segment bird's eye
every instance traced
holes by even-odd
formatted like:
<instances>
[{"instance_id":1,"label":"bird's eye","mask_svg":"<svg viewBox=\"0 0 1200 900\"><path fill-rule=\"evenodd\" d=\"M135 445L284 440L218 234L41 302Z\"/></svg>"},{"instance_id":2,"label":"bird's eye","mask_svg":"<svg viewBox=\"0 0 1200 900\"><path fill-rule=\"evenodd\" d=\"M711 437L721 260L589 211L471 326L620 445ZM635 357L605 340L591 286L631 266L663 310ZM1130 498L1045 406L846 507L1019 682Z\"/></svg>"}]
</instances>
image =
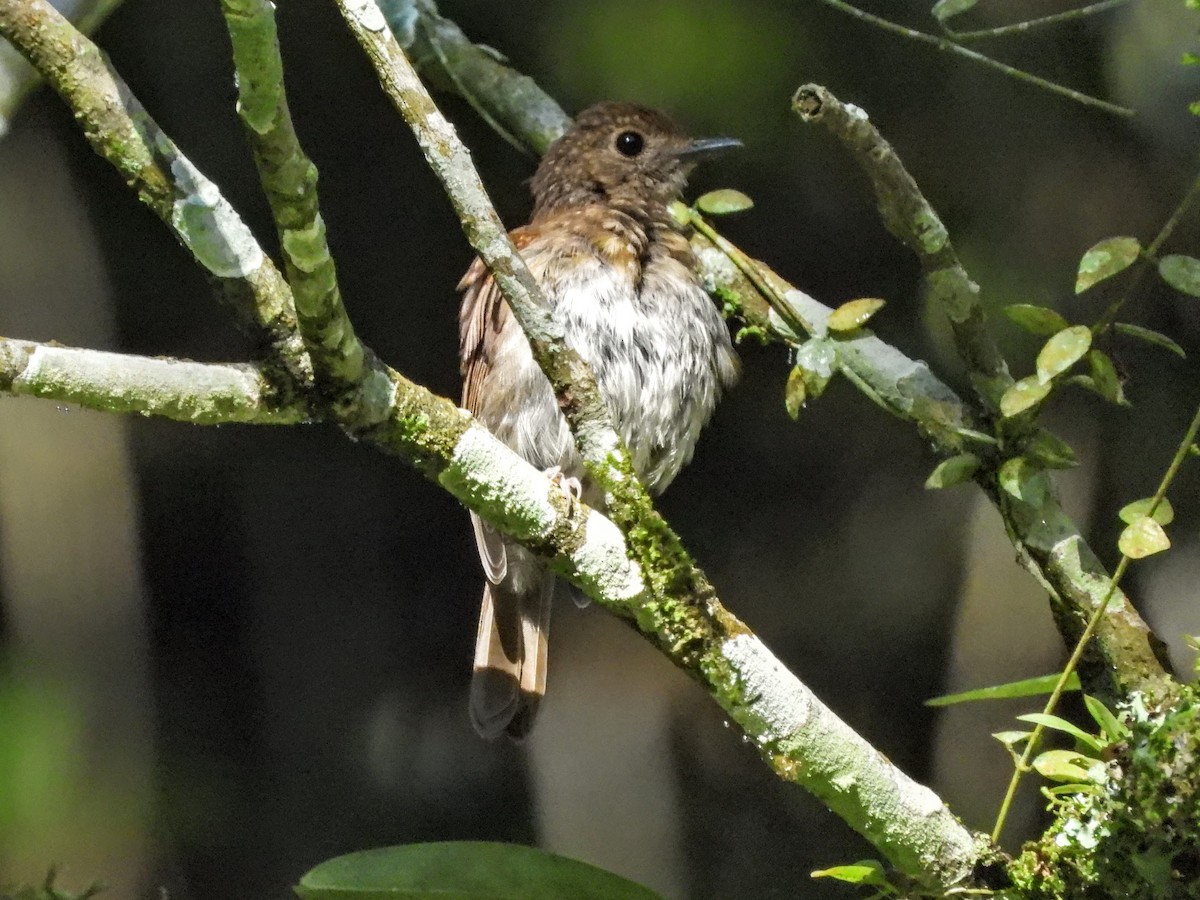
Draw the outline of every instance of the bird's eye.
<instances>
[{"instance_id":1,"label":"bird's eye","mask_svg":"<svg viewBox=\"0 0 1200 900\"><path fill-rule=\"evenodd\" d=\"M630 130L622 132L617 136L615 144L617 151L628 157L634 157L641 153L644 148L644 138L639 132Z\"/></svg>"}]
</instances>

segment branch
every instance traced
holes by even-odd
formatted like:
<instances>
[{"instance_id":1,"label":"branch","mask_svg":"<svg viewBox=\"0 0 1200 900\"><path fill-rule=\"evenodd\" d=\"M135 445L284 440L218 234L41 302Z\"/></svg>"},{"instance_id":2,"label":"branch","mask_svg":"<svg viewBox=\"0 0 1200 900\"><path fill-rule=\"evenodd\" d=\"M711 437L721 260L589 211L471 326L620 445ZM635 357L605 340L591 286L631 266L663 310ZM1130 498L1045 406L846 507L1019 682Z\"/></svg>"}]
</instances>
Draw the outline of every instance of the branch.
<instances>
[{"instance_id":1,"label":"branch","mask_svg":"<svg viewBox=\"0 0 1200 900\"><path fill-rule=\"evenodd\" d=\"M240 316L262 330L292 379L302 384L311 378L310 365L296 331L295 309L287 284L218 188L192 165L136 99L94 43L84 37L45 0L0 0L0 35L10 41L43 76L70 107L95 151L114 166L143 203L155 212L205 270Z\"/></svg>"},{"instance_id":2,"label":"branch","mask_svg":"<svg viewBox=\"0 0 1200 900\"><path fill-rule=\"evenodd\" d=\"M1127 4L1131 0L1102 0L1098 2L1057 13L993 28L968 31L954 31L938 20L947 36L957 41L1004 37L1016 34L1023 34L1035 29L1068 21L1078 20Z\"/></svg>"},{"instance_id":3,"label":"branch","mask_svg":"<svg viewBox=\"0 0 1200 900\"><path fill-rule=\"evenodd\" d=\"M358 390L365 373L364 351L343 304L317 198L317 169L299 145L287 104L273 6L270 0L222 0L222 9L231 38L239 93L238 113L245 126L264 191L270 204L284 258L286 275L295 300L299 331L312 362L322 395L335 404L357 403Z\"/></svg>"},{"instance_id":4,"label":"branch","mask_svg":"<svg viewBox=\"0 0 1200 900\"><path fill-rule=\"evenodd\" d=\"M261 365L214 363L137 356L0 338L0 392L75 404L93 410L157 416L194 424L297 424L308 420L307 408L303 400L280 394Z\"/></svg>"}]
</instances>

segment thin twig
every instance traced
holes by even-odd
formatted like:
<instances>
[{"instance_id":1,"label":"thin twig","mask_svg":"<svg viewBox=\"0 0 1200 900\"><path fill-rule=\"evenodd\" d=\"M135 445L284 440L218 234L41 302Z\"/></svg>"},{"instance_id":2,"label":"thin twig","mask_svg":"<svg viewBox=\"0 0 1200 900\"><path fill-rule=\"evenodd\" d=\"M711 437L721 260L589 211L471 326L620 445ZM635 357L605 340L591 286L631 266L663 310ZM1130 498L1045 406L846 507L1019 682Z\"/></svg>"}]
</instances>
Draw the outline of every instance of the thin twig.
<instances>
[{"instance_id":1,"label":"thin twig","mask_svg":"<svg viewBox=\"0 0 1200 900\"><path fill-rule=\"evenodd\" d=\"M1123 117L1131 117L1135 115L1134 111L1083 93L996 60L956 43L950 39L915 30L859 9L843 0L819 0L824 4L890 33L932 46L1001 72L1024 82L1070 99L1083 105Z\"/></svg>"},{"instance_id":2,"label":"thin twig","mask_svg":"<svg viewBox=\"0 0 1200 900\"><path fill-rule=\"evenodd\" d=\"M1127 4L1131 0L1101 0L1101 2L1033 19L993 28L968 31L956 31L941 23L942 29L947 36L957 41L1005 37L1016 34L1023 34L1038 28L1080 19L1103 12Z\"/></svg>"}]
</instances>

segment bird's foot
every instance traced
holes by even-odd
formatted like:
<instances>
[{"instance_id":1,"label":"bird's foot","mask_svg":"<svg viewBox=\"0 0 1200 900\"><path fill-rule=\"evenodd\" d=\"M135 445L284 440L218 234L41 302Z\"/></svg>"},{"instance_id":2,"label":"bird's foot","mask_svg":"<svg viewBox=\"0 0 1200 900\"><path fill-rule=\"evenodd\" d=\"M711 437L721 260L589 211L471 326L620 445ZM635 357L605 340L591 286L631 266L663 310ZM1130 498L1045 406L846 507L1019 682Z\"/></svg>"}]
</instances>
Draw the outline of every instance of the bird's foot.
<instances>
[{"instance_id":1,"label":"bird's foot","mask_svg":"<svg viewBox=\"0 0 1200 900\"><path fill-rule=\"evenodd\" d=\"M582 484L578 478L571 476L565 476L561 466L554 466L544 470L544 473L566 498L569 505L569 510L573 511L575 503L580 500L582 493Z\"/></svg>"}]
</instances>

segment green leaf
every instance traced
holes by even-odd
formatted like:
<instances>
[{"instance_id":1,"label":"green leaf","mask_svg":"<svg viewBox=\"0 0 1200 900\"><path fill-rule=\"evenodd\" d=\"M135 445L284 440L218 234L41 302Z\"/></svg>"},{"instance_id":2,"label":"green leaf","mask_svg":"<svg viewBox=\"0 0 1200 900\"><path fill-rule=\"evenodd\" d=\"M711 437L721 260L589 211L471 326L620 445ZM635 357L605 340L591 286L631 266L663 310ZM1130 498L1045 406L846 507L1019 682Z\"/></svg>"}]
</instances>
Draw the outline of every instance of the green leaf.
<instances>
[{"instance_id":1,"label":"green leaf","mask_svg":"<svg viewBox=\"0 0 1200 900\"><path fill-rule=\"evenodd\" d=\"M1196 297L1200 297L1200 260L1184 255L1168 255L1160 260L1158 268L1161 276L1170 286L1183 293Z\"/></svg>"},{"instance_id":2,"label":"green leaf","mask_svg":"<svg viewBox=\"0 0 1200 900\"><path fill-rule=\"evenodd\" d=\"M1090 348L1092 340L1091 330L1087 326L1079 325L1069 327L1055 334L1048 340L1039 353L1036 365L1038 376L1041 381L1047 382L1057 375L1067 370L1082 358Z\"/></svg>"},{"instance_id":3,"label":"green leaf","mask_svg":"<svg viewBox=\"0 0 1200 900\"><path fill-rule=\"evenodd\" d=\"M932 16L938 21L943 23L952 17L968 10L975 6L977 0L937 0L931 11Z\"/></svg>"},{"instance_id":4,"label":"green leaf","mask_svg":"<svg viewBox=\"0 0 1200 900\"><path fill-rule=\"evenodd\" d=\"M642 886L585 863L519 845L481 842L443 842L380 848L342 856L326 861L304 875L295 891L303 900L415 900L432 897L441 900L556 900L567 897L577 900L661 900L661 896Z\"/></svg>"},{"instance_id":5,"label":"green leaf","mask_svg":"<svg viewBox=\"0 0 1200 900\"><path fill-rule=\"evenodd\" d=\"M876 886L888 886L884 868L880 862L872 859L865 859L849 865L842 865L811 872L811 878L830 878L849 883Z\"/></svg>"},{"instance_id":6,"label":"green leaf","mask_svg":"<svg viewBox=\"0 0 1200 900\"><path fill-rule=\"evenodd\" d=\"M1122 531L1118 541L1118 549L1126 556L1132 559L1140 559L1164 551L1170 547L1170 541L1162 527L1159 523L1148 517L1143 516L1130 524Z\"/></svg>"},{"instance_id":7,"label":"green leaf","mask_svg":"<svg viewBox=\"0 0 1200 900\"><path fill-rule=\"evenodd\" d=\"M1042 381L1038 376L1032 375L1021 379L1008 388L1002 396L1000 402L1000 407L1003 417L1012 417L1028 410L1040 403L1050 393L1052 386L1049 382Z\"/></svg>"},{"instance_id":8,"label":"green leaf","mask_svg":"<svg viewBox=\"0 0 1200 900\"><path fill-rule=\"evenodd\" d=\"M1014 304L1004 307L1004 313L1013 321L1026 330L1034 334L1048 336L1070 327L1070 323L1058 312L1049 308L1027 304Z\"/></svg>"},{"instance_id":9,"label":"green leaf","mask_svg":"<svg viewBox=\"0 0 1200 900\"><path fill-rule=\"evenodd\" d=\"M1033 760L1032 766L1040 774L1053 781L1066 782L1094 783L1096 781L1089 775L1089 768L1098 761L1074 751L1057 749L1043 752Z\"/></svg>"},{"instance_id":10,"label":"green leaf","mask_svg":"<svg viewBox=\"0 0 1200 900\"><path fill-rule=\"evenodd\" d=\"M885 304L884 300L871 298L862 298L846 302L833 311L829 317L827 324L828 330L836 332L845 332L852 331L862 326L880 310Z\"/></svg>"},{"instance_id":11,"label":"green leaf","mask_svg":"<svg viewBox=\"0 0 1200 900\"><path fill-rule=\"evenodd\" d=\"M1169 337L1153 330L1132 324L1118 322L1113 324L1113 328L1120 333L1130 336L1166 349L1182 358L1186 358L1186 354L1181 346Z\"/></svg>"},{"instance_id":12,"label":"green leaf","mask_svg":"<svg viewBox=\"0 0 1200 900\"><path fill-rule=\"evenodd\" d=\"M668 206L668 210L677 223L681 225L688 225L691 220L691 211L688 206L679 200L674 200Z\"/></svg>"},{"instance_id":13,"label":"green leaf","mask_svg":"<svg viewBox=\"0 0 1200 900\"><path fill-rule=\"evenodd\" d=\"M1081 293L1098 283L1120 272L1137 260L1141 247L1140 242L1134 237L1115 237L1102 240L1087 251L1082 258L1079 265L1075 287L1075 294Z\"/></svg>"},{"instance_id":14,"label":"green leaf","mask_svg":"<svg viewBox=\"0 0 1200 900\"><path fill-rule=\"evenodd\" d=\"M795 353L793 373L798 370L802 373L806 397L805 400L815 400L821 396L835 373L838 360L837 344L827 338L810 338L800 346Z\"/></svg>"},{"instance_id":15,"label":"green leaf","mask_svg":"<svg viewBox=\"0 0 1200 900\"><path fill-rule=\"evenodd\" d=\"M1077 465L1078 461L1072 447L1064 441L1048 431L1040 430L1027 442L1024 448L1024 454L1031 460L1041 467L1055 469L1068 469Z\"/></svg>"},{"instance_id":16,"label":"green leaf","mask_svg":"<svg viewBox=\"0 0 1200 900\"><path fill-rule=\"evenodd\" d=\"M1109 743L1129 737L1130 729L1116 717L1114 713L1099 699L1085 694L1083 698L1089 713L1102 730Z\"/></svg>"},{"instance_id":17,"label":"green leaf","mask_svg":"<svg viewBox=\"0 0 1200 900\"><path fill-rule=\"evenodd\" d=\"M745 194L735 189L726 188L712 191L704 194L696 200L696 206L701 210L711 215L724 215L744 211L753 207L753 200Z\"/></svg>"},{"instance_id":18,"label":"green leaf","mask_svg":"<svg viewBox=\"0 0 1200 900\"><path fill-rule=\"evenodd\" d=\"M939 696L925 701L925 705L936 707L983 700L1018 698L1051 694L1062 673L1057 673L948 695ZM1073 672L1069 677L1064 690L1073 691L1080 689L1080 682L1077 674Z\"/></svg>"},{"instance_id":19,"label":"green leaf","mask_svg":"<svg viewBox=\"0 0 1200 900\"><path fill-rule=\"evenodd\" d=\"M1068 783L1050 787L1042 787L1043 794L1050 798L1071 794L1086 793L1095 793L1098 789L1097 784L1083 783Z\"/></svg>"},{"instance_id":20,"label":"green leaf","mask_svg":"<svg viewBox=\"0 0 1200 900\"><path fill-rule=\"evenodd\" d=\"M1110 357L1102 351L1093 348L1088 354L1088 359L1092 380L1093 389L1106 399L1118 405L1125 406L1130 405L1124 396L1122 382Z\"/></svg>"},{"instance_id":21,"label":"green leaf","mask_svg":"<svg viewBox=\"0 0 1200 900\"><path fill-rule=\"evenodd\" d=\"M794 366L789 374L785 387L785 409L787 413L793 420L797 420L807 398L807 391L805 383L805 372L800 366Z\"/></svg>"},{"instance_id":22,"label":"green leaf","mask_svg":"<svg viewBox=\"0 0 1200 900\"><path fill-rule=\"evenodd\" d=\"M1097 753L1102 751L1104 744L1101 740L1068 721L1057 716L1043 713L1030 713L1017 716L1018 720L1063 732L1068 734Z\"/></svg>"},{"instance_id":23,"label":"green leaf","mask_svg":"<svg viewBox=\"0 0 1200 900\"><path fill-rule=\"evenodd\" d=\"M947 458L938 464L925 482L925 487L929 489L938 489L950 487L963 483L969 480L979 468L980 460L975 454L965 453Z\"/></svg>"},{"instance_id":24,"label":"green leaf","mask_svg":"<svg viewBox=\"0 0 1200 900\"><path fill-rule=\"evenodd\" d=\"M1138 500L1124 506L1119 512L1120 519L1127 524L1132 524L1137 520L1150 514L1150 509L1153 504L1154 497L1149 497ZM1152 518L1159 524L1165 526L1170 524L1174 519L1174 511L1169 499L1164 496L1162 500L1155 509Z\"/></svg>"},{"instance_id":25,"label":"green leaf","mask_svg":"<svg viewBox=\"0 0 1200 900\"><path fill-rule=\"evenodd\" d=\"M1033 505L1039 505L1044 501L1048 491L1048 485L1041 468L1031 460L1023 456L1008 459L1001 466L998 472L998 483L1004 492L1017 499Z\"/></svg>"},{"instance_id":26,"label":"green leaf","mask_svg":"<svg viewBox=\"0 0 1200 900\"><path fill-rule=\"evenodd\" d=\"M1012 751L1015 746L1030 737L1033 732L1025 731L1012 730L993 733L992 736L1005 746L1008 750Z\"/></svg>"}]
</instances>

